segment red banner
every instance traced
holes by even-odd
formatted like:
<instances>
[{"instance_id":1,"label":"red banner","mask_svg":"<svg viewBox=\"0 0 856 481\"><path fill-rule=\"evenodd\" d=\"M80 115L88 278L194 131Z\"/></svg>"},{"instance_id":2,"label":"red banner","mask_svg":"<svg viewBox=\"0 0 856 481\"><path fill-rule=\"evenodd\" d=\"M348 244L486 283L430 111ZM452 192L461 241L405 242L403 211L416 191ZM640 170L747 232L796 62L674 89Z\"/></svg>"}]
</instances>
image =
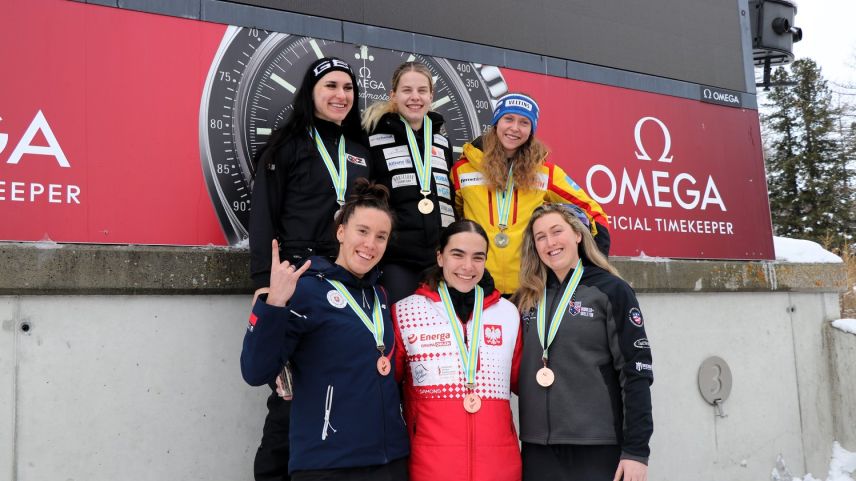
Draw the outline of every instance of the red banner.
<instances>
[{"instance_id":1,"label":"red banner","mask_svg":"<svg viewBox=\"0 0 856 481\"><path fill-rule=\"evenodd\" d=\"M291 95L307 64L322 54L346 57L359 72L364 105L387 97L392 68L412 57L427 64L437 80L434 109L446 116L450 139L456 148L479 133L490 121L491 102L508 90L531 93L542 106L538 134L552 150L551 158L603 205L612 220L613 254L695 258L773 259L773 248L757 112L678 98L457 61L374 48L58 0L17 0L6 4L0 23L0 62L6 67L0 101L0 240L193 245L234 243L245 237L253 155L288 114ZM39 25L39 35L32 35L32 25Z\"/></svg>"}]
</instances>

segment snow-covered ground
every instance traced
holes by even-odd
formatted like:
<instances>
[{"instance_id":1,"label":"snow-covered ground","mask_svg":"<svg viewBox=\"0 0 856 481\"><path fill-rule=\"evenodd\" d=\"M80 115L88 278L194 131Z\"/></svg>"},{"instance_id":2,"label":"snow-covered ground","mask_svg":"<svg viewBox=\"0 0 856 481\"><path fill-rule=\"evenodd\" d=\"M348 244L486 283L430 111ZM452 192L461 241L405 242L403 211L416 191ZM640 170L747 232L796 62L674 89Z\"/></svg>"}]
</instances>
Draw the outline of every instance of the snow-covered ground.
<instances>
[{"instance_id":1,"label":"snow-covered ground","mask_svg":"<svg viewBox=\"0 0 856 481\"><path fill-rule=\"evenodd\" d=\"M845 332L856 334L856 319L839 319L832 322L833 327Z\"/></svg>"},{"instance_id":2,"label":"snow-covered ground","mask_svg":"<svg viewBox=\"0 0 856 481\"><path fill-rule=\"evenodd\" d=\"M851 476L856 470L856 452L851 452L844 449L838 442L834 442L828 473L825 481L852 481L855 479ZM794 477L788 470L783 459L780 456L771 474L771 481L823 481L808 474L803 477Z\"/></svg>"},{"instance_id":3,"label":"snow-covered ground","mask_svg":"<svg viewBox=\"0 0 856 481\"><path fill-rule=\"evenodd\" d=\"M825 481L853 481L853 477L851 476L856 469L856 453L852 453L842 447L836 442L832 444L832 457L829 461L829 470ZM795 477L789 472L784 460L780 456L776 463L776 467L770 475L770 481L823 481L809 474L801 478Z\"/></svg>"},{"instance_id":4,"label":"snow-covered ground","mask_svg":"<svg viewBox=\"0 0 856 481\"><path fill-rule=\"evenodd\" d=\"M841 263L844 261L840 257L826 250L821 246L815 242L804 240L779 237L774 237L774 245L776 261L803 263Z\"/></svg>"}]
</instances>

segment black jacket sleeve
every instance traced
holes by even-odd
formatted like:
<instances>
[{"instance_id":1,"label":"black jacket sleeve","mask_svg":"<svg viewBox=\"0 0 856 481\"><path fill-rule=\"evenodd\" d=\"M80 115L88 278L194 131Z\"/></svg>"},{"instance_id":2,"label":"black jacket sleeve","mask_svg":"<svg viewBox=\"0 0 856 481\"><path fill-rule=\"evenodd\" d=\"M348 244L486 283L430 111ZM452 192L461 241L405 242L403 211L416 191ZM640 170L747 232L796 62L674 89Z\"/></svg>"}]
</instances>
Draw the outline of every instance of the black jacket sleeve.
<instances>
[{"instance_id":1,"label":"black jacket sleeve","mask_svg":"<svg viewBox=\"0 0 856 481\"><path fill-rule=\"evenodd\" d=\"M646 463L650 452L648 444L653 431L653 425L650 386L653 382L652 357L645 331L643 317L633 290L624 281L617 281L610 296L610 300L615 332L611 337L610 347L614 361L614 367L618 373L623 396L623 426L622 459L631 459Z\"/></svg>"},{"instance_id":2,"label":"black jacket sleeve","mask_svg":"<svg viewBox=\"0 0 856 481\"><path fill-rule=\"evenodd\" d=\"M271 255L271 244L273 239L278 239L281 245L284 237L283 227L280 222L280 209L283 204L282 193L283 180L287 174L289 157L296 155L296 149L291 141L280 147L274 155L275 160L273 168L259 165L255 178L251 198L251 206L249 223L250 275L255 289L269 286ZM280 245L280 253L284 246Z\"/></svg>"}]
</instances>

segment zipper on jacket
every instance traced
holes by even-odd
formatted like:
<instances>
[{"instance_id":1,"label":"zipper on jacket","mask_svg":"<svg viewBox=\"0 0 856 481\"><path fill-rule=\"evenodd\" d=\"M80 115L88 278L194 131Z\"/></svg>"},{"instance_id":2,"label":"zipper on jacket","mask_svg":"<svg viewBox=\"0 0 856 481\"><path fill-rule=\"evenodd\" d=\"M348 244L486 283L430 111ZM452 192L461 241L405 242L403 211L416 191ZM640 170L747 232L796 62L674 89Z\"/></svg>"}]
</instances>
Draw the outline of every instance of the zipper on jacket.
<instances>
[{"instance_id":1,"label":"zipper on jacket","mask_svg":"<svg viewBox=\"0 0 856 481\"><path fill-rule=\"evenodd\" d=\"M332 430L334 433L337 432L330 423L330 417L332 409L333 396L334 388L332 385L328 385L325 403L324 422L321 437L322 441L327 439L328 435L328 430Z\"/></svg>"},{"instance_id":2,"label":"zipper on jacket","mask_svg":"<svg viewBox=\"0 0 856 481\"><path fill-rule=\"evenodd\" d=\"M467 480L471 481L475 479L474 474L475 442L475 421L474 419L477 413L470 414L466 412L468 423L468 476Z\"/></svg>"},{"instance_id":3,"label":"zipper on jacket","mask_svg":"<svg viewBox=\"0 0 856 481\"><path fill-rule=\"evenodd\" d=\"M565 282L571 278L570 271L566 279L560 283L552 299L549 312L545 314L546 320L551 320L552 314L555 311L557 302L561 296L557 295L561 292L565 285ZM550 396L551 386L546 389L545 398L547 423L546 430L546 444L550 444L551 427L550 414ZM550 327L545 321L545 338L547 332L549 332ZM562 315L562 321L564 321L564 312Z\"/></svg>"},{"instance_id":4,"label":"zipper on jacket","mask_svg":"<svg viewBox=\"0 0 856 481\"><path fill-rule=\"evenodd\" d=\"M382 436L383 456L383 464L387 464L389 461L387 446L387 419L385 415L386 411L385 408L385 404L383 388L383 378L378 379L378 383L381 401L381 415L383 430Z\"/></svg>"}]
</instances>

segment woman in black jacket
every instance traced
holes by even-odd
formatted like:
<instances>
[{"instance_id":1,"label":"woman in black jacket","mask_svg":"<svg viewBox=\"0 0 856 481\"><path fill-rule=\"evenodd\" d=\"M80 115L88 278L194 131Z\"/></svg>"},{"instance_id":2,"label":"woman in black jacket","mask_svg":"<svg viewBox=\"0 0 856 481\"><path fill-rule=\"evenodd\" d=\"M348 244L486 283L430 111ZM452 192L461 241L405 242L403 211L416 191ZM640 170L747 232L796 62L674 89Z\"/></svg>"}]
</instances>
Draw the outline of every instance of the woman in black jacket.
<instances>
[{"instance_id":1,"label":"woman in black jacket","mask_svg":"<svg viewBox=\"0 0 856 481\"><path fill-rule=\"evenodd\" d=\"M442 228L455 221L453 205L454 193L448 174L453 161L451 147L443 129L444 120L441 115L430 111L433 97L433 82L431 73L425 65L417 62L405 62L393 72L391 96L387 102L372 104L363 114L363 125L369 136L369 142L375 161L373 173L375 180L390 189L392 206L396 216L396 231L384 258L382 283L388 291L392 303L412 294L418 285L423 270L435 264L437 246Z\"/></svg>"},{"instance_id":2,"label":"woman in black jacket","mask_svg":"<svg viewBox=\"0 0 856 481\"><path fill-rule=\"evenodd\" d=\"M649 440L653 430L650 389L653 378L650 347L645 332L643 317L634 292L599 251L590 232L587 216L574 206L563 204L544 204L534 210L524 235L521 253L520 287L513 298L522 315L523 347L519 375L520 436L522 443L523 480L646 481Z\"/></svg>"},{"instance_id":3,"label":"woman in black jacket","mask_svg":"<svg viewBox=\"0 0 856 481\"><path fill-rule=\"evenodd\" d=\"M279 246L279 258L296 265L314 254L335 259L338 249L334 227L334 215L345 202L355 179L370 176L370 153L365 145L356 102L359 97L357 81L349 65L338 58L323 58L316 61L308 68L294 101L293 112L284 126L275 131L259 157L252 195L249 230L251 261L251 275L257 296L268 291L271 261L271 243L276 238ZM291 403L273 392L267 402L269 412L264 425L262 441L256 455L254 469L256 481L287 480L289 413Z\"/></svg>"}]
</instances>

